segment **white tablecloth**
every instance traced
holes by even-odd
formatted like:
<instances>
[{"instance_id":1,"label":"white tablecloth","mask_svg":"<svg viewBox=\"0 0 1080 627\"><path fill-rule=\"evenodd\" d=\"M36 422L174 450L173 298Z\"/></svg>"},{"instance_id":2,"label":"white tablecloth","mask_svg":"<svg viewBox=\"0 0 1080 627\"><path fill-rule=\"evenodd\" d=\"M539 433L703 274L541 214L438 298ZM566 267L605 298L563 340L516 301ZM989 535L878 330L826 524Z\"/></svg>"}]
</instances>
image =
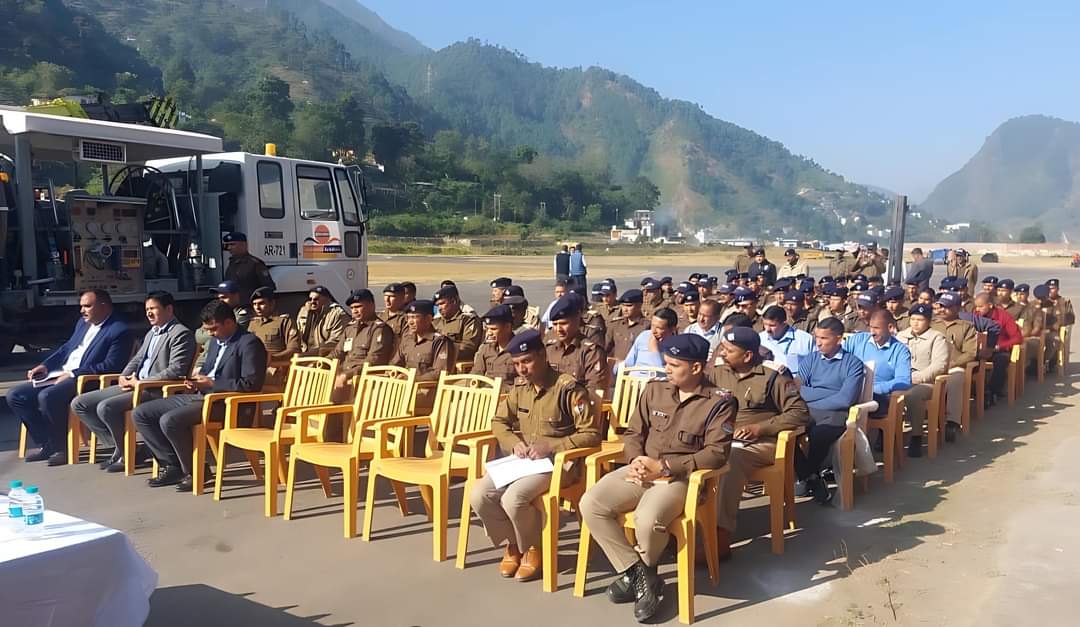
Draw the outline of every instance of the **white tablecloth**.
<instances>
[{"instance_id":1,"label":"white tablecloth","mask_svg":"<svg viewBox=\"0 0 1080 627\"><path fill-rule=\"evenodd\" d=\"M53 511L46 511L42 533L34 538L14 531L7 516L6 498L0 497L0 623L5 627L140 627L149 614L149 598L157 583L157 574L135 550L126 536L119 531Z\"/></svg>"}]
</instances>

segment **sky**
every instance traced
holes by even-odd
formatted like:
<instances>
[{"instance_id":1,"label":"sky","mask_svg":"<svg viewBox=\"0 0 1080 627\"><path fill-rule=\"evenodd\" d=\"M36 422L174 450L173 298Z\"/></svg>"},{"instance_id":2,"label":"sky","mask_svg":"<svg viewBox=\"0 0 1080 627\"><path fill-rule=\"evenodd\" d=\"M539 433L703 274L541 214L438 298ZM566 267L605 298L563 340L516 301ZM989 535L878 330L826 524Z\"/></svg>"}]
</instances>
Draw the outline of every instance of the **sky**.
<instances>
[{"instance_id":1,"label":"sky","mask_svg":"<svg viewBox=\"0 0 1080 627\"><path fill-rule=\"evenodd\" d=\"M1036 113L1080 121L1080 81L1076 81L1076 63L1080 58L1080 2L1049 0L1042 2L826 2L790 2L592 0L531 2L483 0L360 0L390 24L436 49L470 37L519 51L532 61L555 67L600 66L625 74L669 97L699 103L709 114L761 133L853 181L880 186L921 201L938 182L964 165L998 125L1013 117Z\"/></svg>"}]
</instances>

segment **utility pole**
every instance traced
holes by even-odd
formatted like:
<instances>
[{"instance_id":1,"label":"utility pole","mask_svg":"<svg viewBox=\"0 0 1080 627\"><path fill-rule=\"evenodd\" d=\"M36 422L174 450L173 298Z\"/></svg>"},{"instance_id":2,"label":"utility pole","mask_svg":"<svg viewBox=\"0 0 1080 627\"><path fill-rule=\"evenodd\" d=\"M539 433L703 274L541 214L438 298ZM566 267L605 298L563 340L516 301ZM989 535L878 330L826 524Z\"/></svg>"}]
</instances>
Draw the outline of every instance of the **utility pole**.
<instances>
[{"instance_id":1,"label":"utility pole","mask_svg":"<svg viewBox=\"0 0 1080 627\"><path fill-rule=\"evenodd\" d=\"M906 217L909 209L906 195L897 195L894 206L894 217L889 249L888 280L899 283L902 279L902 275Z\"/></svg>"},{"instance_id":2,"label":"utility pole","mask_svg":"<svg viewBox=\"0 0 1080 627\"><path fill-rule=\"evenodd\" d=\"M501 194L495 193L493 196L493 220L498 222L501 216Z\"/></svg>"}]
</instances>

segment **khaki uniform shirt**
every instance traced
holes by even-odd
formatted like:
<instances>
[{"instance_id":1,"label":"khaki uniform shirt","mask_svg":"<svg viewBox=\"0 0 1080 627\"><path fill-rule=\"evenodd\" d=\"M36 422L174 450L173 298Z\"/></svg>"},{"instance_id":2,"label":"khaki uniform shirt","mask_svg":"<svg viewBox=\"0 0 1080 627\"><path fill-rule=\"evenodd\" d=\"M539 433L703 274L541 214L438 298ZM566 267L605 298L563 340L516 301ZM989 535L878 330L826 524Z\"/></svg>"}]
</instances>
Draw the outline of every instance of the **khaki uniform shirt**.
<instances>
[{"instance_id":1,"label":"khaki uniform shirt","mask_svg":"<svg viewBox=\"0 0 1080 627\"><path fill-rule=\"evenodd\" d=\"M232 256L224 274L224 279L236 282L242 304L250 304L252 292L261 287L269 287L276 290L276 286L270 275L269 269L261 259L249 254Z\"/></svg>"},{"instance_id":2,"label":"khaki uniform shirt","mask_svg":"<svg viewBox=\"0 0 1080 627\"><path fill-rule=\"evenodd\" d=\"M605 344L609 351L610 356L620 361L625 360L634 341L641 332L647 330L649 324L648 319L644 317L634 320L622 317L618 317L613 319L607 330L607 334Z\"/></svg>"},{"instance_id":3,"label":"khaki uniform shirt","mask_svg":"<svg viewBox=\"0 0 1080 627\"><path fill-rule=\"evenodd\" d=\"M808 264L801 259L793 265L786 262L777 266L778 268L777 278L793 277L793 278L799 275L809 276L810 273Z\"/></svg>"},{"instance_id":4,"label":"khaki uniform shirt","mask_svg":"<svg viewBox=\"0 0 1080 627\"><path fill-rule=\"evenodd\" d=\"M936 376L946 374L948 370L950 353L949 342L942 333L932 328L918 336L909 328L897 334L897 338L907 346L911 354L912 384L932 384Z\"/></svg>"},{"instance_id":5,"label":"khaki uniform shirt","mask_svg":"<svg viewBox=\"0 0 1080 627\"><path fill-rule=\"evenodd\" d=\"M706 370L706 376L713 384L731 391L738 408L736 427L753 424L761 424L763 436L775 438L779 432L805 426L809 419L809 411L788 371L783 371L759 361L747 373L737 373L726 364L721 357L716 357Z\"/></svg>"},{"instance_id":6,"label":"khaki uniform shirt","mask_svg":"<svg viewBox=\"0 0 1080 627\"><path fill-rule=\"evenodd\" d=\"M306 304L301 307L296 318L301 340L301 344L305 355L314 356L327 356L334 350L342 336L351 316L345 309L336 303L331 303L326 309L317 313L313 313Z\"/></svg>"},{"instance_id":7,"label":"khaki uniform shirt","mask_svg":"<svg viewBox=\"0 0 1080 627\"><path fill-rule=\"evenodd\" d=\"M1046 329L1046 317L1042 308L1035 303L1029 302L1025 304L1016 303L1022 307L1020 319L1017 319L1018 323L1022 318L1023 323L1022 332L1025 337L1041 337Z\"/></svg>"},{"instance_id":8,"label":"khaki uniform shirt","mask_svg":"<svg viewBox=\"0 0 1080 627\"><path fill-rule=\"evenodd\" d=\"M647 384L626 431L622 434L624 460L628 463L637 457L643 455L666 462L674 478L684 479L694 470L720 468L729 460L738 404L733 401L731 393L703 379L698 387L684 400L680 400L679 390L674 384L664 381L652 381Z\"/></svg>"},{"instance_id":9,"label":"khaki uniform shirt","mask_svg":"<svg viewBox=\"0 0 1080 627\"><path fill-rule=\"evenodd\" d=\"M647 295L644 299L641 307L643 318L650 319L655 311L665 306L665 301L657 291L657 295L650 299Z\"/></svg>"},{"instance_id":10,"label":"khaki uniform shirt","mask_svg":"<svg viewBox=\"0 0 1080 627\"><path fill-rule=\"evenodd\" d=\"M876 277L880 277L884 273L885 267L884 261L879 257L875 255L868 259L854 258L849 275L854 274L864 274L867 278Z\"/></svg>"},{"instance_id":11,"label":"khaki uniform shirt","mask_svg":"<svg viewBox=\"0 0 1080 627\"><path fill-rule=\"evenodd\" d=\"M802 316L796 319L789 319L788 324L797 329L812 334L816 326L817 320L816 312L803 312Z\"/></svg>"},{"instance_id":12,"label":"khaki uniform shirt","mask_svg":"<svg viewBox=\"0 0 1080 627\"><path fill-rule=\"evenodd\" d=\"M588 391L570 376L549 370L539 390L531 383L520 377L516 378L507 396L500 402L492 422L492 432L504 454L510 454L517 443L522 442L528 445L541 441L547 442L554 453L572 449L597 446L601 439L596 408L590 401Z\"/></svg>"},{"instance_id":13,"label":"khaki uniform shirt","mask_svg":"<svg viewBox=\"0 0 1080 627\"><path fill-rule=\"evenodd\" d=\"M395 356L391 365L409 368L416 368L416 381L437 381L441 371L448 371L454 364L456 360L455 346L450 339L436 332L432 332L428 337L421 337L411 332L407 332L399 340Z\"/></svg>"},{"instance_id":14,"label":"khaki uniform shirt","mask_svg":"<svg viewBox=\"0 0 1080 627\"><path fill-rule=\"evenodd\" d=\"M851 270L854 260L852 258L845 255L845 257L841 258L832 259L829 264L829 274L838 280L840 276L846 276L852 273Z\"/></svg>"},{"instance_id":15,"label":"khaki uniform shirt","mask_svg":"<svg viewBox=\"0 0 1080 627\"><path fill-rule=\"evenodd\" d=\"M596 310L600 315L604 317L605 322L609 327L613 319L620 316L620 309L619 305L611 305L602 302L593 304L592 309Z\"/></svg>"},{"instance_id":16,"label":"khaki uniform shirt","mask_svg":"<svg viewBox=\"0 0 1080 627\"><path fill-rule=\"evenodd\" d=\"M375 366L388 365L393 357L396 338L388 325L380 319L376 318L371 320L362 321L354 319L347 325L339 342L329 356L343 361L339 372L349 378L361 373L365 362Z\"/></svg>"},{"instance_id":17,"label":"khaki uniform shirt","mask_svg":"<svg viewBox=\"0 0 1080 627\"><path fill-rule=\"evenodd\" d=\"M1069 300L1063 297L1059 296L1056 301L1050 301L1050 313L1055 317L1054 325L1051 330L1055 331L1059 331L1061 327L1073 324L1075 320L1072 304Z\"/></svg>"},{"instance_id":18,"label":"khaki uniform shirt","mask_svg":"<svg viewBox=\"0 0 1080 627\"><path fill-rule=\"evenodd\" d=\"M602 347L606 347L607 323L601 314L591 309L584 314L583 318L582 335L588 340Z\"/></svg>"},{"instance_id":19,"label":"khaki uniform shirt","mask_svg":"<svg viewBox=\"0 0 1080 627\"><path fill-rule=\"evenodd\" d=\"M268 317L254 317L248 325L248 330L261 340L267 352L268 360L271 365L278 365L287 364L293 355L301 352L301 345L299 332L291 318L287 313Z\"/></svg>"},{"instance_id":20,"label":"khaki uniform shirt","mask_svg":"<svg viewBox=\"0 0 1080 627\"><path fill-rule=\"evenodd\" d=\"M931 324L931 328L943 334L949 342L949 359L948 368L963 367L970 362L977 359L977 333L973 324L967 321L959 319L947 322L936 318Z\"/></svg>"},{"instance_id":21,"label":"khaki uniform shirt","mask_svg":"<svg viewBox=\"0 0 1080 627\"><path fill-rule=\"evenodd\" d=\"M1027 305L1011 300L1003 307L1013 318L1013 319L1018 321L1025 318L1027 311Z\"/></svg>"},{"instance_id":22,"label":"khaki uniform shirt","mask_svg":"<svg viewBox=\"0 0 1080 627\"><path fill-rule=\"evenodd\" d=\"M463 311L459 312L450 318L439 317L432 321L437 332L449 338L453 341L457 350L457 361L471 361L483 340L482 325L479 317L474 314L468 314Z\"/></svg>"},{"instance_id":23,"label":"khaki uniform shirt","mask_svg":"<svg viewBox=\"0 0 1080 627\"><path fill-rule=\"evenodd\" d=\"M391 329L398 340L405 335L407 328L407 319L404 311L391 312L385 310L378 313L378 317L386 323Z\"/></svg>"},{"instance_id":24,"label":"khaki uniform shirt","mask_svg":"<svg viewBox=\"0 0 1080 627\"><path fill-rule=\"evenodd\" d=\"M894 315L898 331L902 331L908 329L910 325L910 312L905 308Z\"/></svg>"},{"instance_id":25,"label":"khaki uniform shirt","mask_svg":"<svg viewBox=\"0 0 1080 627\"><path fill-rule=\"evenodd\" d=\"M516 369L513 364L512 356L504 347L500 348L495 343L485 342L474 355L471 373L491 378L502 377L501 387L503 392L507 392L517 377Z\"/></svg>"},{"instance_id":26,"label":"khaki uniform shirt","mask_svg":"<svg viewBox=\"0 0 1080 627\"><path fill-rule=\"evenodd\" d=\"M598 391L606 391L608 387L609 372L606 353L601 346L577 336L564 347L557 339L548 340L545 346L549 363L560 373L569 375L593 392Z\"/></svg>"}]
</instances>

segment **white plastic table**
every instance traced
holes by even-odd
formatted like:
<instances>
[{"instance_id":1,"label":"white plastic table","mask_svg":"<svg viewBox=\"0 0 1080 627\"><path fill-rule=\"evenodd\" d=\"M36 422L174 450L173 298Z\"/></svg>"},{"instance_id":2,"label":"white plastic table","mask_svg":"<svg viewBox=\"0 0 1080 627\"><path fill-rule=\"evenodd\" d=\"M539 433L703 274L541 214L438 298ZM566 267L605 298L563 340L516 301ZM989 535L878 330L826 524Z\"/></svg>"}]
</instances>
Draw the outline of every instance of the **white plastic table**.
<instances>
[{"instance_id":1,"label":"white plastic table","mask_svg":"<svg viewBox=\"0 0 1080 627\"><path fill-rule=\"evenodd\" d=\"M17 532L7 517L7 498L0 497L0 621L6 627L140 627L149 614L149 599L157 584L158 575L136 551L126 536L119 531L53 511L46 511L42 533L34 538Z\"/></svg>"}]
</instances>

